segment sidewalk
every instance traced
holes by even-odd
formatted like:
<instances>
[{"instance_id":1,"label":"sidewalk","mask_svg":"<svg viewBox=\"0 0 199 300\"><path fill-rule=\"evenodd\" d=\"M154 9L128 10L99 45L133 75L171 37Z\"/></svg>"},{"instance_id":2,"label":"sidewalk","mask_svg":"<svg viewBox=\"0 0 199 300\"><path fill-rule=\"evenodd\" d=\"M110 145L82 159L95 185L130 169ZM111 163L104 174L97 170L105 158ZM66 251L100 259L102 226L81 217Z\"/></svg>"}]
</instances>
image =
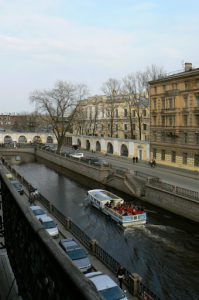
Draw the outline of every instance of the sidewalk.
<instances>
[{"instance_id":1,"label":"sidewalk","mask_svg":"<svg viewBox=\"0 0 199 300\"><path fill-rule=\"evenodd\" d=\"M130 170L131 171L139 171L149 175L150 176L158 177L161 181L180 187L190 190L194 191L199 192L199 173L197 172L183 169L179 169L174 167L167 166L156 164L158 165L154 168L150 168L152 167L147 163L149 162L142 161L138 161L138 163L133 163L133 161L125 157L118 157L110 155L103 156L101 155L95 154L95 156L103 157L105 159L110 162L113 168L125 168ZM92 154L87 152L86 154L90 155Z\"/></svg>"}]
</instances>

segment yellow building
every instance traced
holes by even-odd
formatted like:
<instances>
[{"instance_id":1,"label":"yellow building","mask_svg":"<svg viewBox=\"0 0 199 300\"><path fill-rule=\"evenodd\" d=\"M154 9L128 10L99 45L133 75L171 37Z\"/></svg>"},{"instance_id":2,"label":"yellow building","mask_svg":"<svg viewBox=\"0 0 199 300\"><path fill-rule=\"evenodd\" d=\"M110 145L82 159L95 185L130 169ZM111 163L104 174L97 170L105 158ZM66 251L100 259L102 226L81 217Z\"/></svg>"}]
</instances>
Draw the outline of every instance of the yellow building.
<instances>
[{"instance_id":1,"label":"yellow building","mask_svg":"<svg viewBox=\"0 0 199 300\"><path fill-rule=\"evenodd\" d=\"M186 63L184 71L179 73L175 74L156 80L149 82L150 86L150 99L151 103L150 112L151 117L150 126L151 158L155 158L158 163L186 169L199 171L199 68L192 68L192 63Z\"/></svg>"},{"instance_id":2,"label":"yellow building","mask_svg":"<svg viewBox=\"0 0 199 300\"><path fill-rule=\"evenodd\" d=\"M86 135L95 136L116 138L127 139L131 139L147 141L149 140L149 126L150 122L149 117L149 110L148 106L141 105L133 106L134 101L131 101L130 97L121 95L120 96L115 95L111 96L94 96L80 102L77 108L76 116L75 120L73 124L73 133L77 135Z\"/></svg>"}]
</instances>

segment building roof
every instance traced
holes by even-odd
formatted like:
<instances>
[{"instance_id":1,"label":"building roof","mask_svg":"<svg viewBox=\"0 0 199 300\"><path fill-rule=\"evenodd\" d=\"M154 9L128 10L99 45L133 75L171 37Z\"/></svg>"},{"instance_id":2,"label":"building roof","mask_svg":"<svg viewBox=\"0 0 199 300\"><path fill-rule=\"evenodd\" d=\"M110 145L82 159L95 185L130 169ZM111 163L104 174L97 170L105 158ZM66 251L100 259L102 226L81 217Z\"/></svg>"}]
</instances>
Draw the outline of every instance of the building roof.
<instances>
[{"instance_id":1,"label":"building roof","mask_svg":"<svg viewBox=\"0 0 199 300\"><path fill-rule=\"evenodd\" d=\"M193 68L195 69L191 69L186 71L170 74L172 75L168 75L164 77L160 78L156 80L149 81L149 84L152 85L154 84L163 82L173 80L175 79L188 78L192 76L196 76L198 75L199 77L199 68Z\"/></svg>"}]
</instances>

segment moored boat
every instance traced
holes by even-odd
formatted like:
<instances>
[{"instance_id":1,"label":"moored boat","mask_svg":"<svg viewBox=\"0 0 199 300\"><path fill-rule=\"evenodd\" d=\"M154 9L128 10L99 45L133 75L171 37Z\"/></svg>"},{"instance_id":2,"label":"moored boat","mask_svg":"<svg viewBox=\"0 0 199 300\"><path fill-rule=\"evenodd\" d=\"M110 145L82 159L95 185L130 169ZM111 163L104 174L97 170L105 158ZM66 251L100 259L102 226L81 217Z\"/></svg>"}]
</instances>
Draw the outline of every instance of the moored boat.
<instances>
[{"instance_id":1,"label":"moored boat","mask_svg":"<svg viewBox=\"0 0 199 300\"><path fill-rule=\"evenodd\" d=\"M92 190L88 190L88 199L91 204L95 207L100 210L105 214L108 215L115 221L124 227L129 227L131 226L145 224L146 222L146 213L141 209L132 205L131 203L126 202L121 198L114 194L108 191L100 189L96 189Z\"/></svg>"}]
</instances>

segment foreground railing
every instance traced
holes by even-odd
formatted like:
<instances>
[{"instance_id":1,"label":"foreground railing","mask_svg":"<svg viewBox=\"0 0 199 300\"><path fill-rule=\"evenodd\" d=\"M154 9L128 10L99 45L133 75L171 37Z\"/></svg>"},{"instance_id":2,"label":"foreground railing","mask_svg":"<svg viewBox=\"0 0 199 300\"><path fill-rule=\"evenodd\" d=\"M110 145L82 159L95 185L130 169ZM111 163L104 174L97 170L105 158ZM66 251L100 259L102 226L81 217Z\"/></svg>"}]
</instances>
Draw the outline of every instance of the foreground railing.
<instances>
[{"instance_id":1,"label":"foreground railing","mask_svg":"<svg viewBox=\"0 0 199 300\"><path fill-rule=\"evenodd\" d=\"M91 239L86 233L69 218L63 214L52 204L43 195L39 194L37 200L62 224L65 229L69 231L94 255L103 263L115 274L116 274L119 267L120 263L116 260L101 247L96 240ZM160 300L156 295L147 288L145 286L142 282L142 278L138 274L129 272L125 267L124 269L125 277L124 282L130 292L141 299L148 300ZM15 176L28 190L32 185L12 167L8 163L7 161L3 161L6 166Z\"/></svg>"}]
</instances>

